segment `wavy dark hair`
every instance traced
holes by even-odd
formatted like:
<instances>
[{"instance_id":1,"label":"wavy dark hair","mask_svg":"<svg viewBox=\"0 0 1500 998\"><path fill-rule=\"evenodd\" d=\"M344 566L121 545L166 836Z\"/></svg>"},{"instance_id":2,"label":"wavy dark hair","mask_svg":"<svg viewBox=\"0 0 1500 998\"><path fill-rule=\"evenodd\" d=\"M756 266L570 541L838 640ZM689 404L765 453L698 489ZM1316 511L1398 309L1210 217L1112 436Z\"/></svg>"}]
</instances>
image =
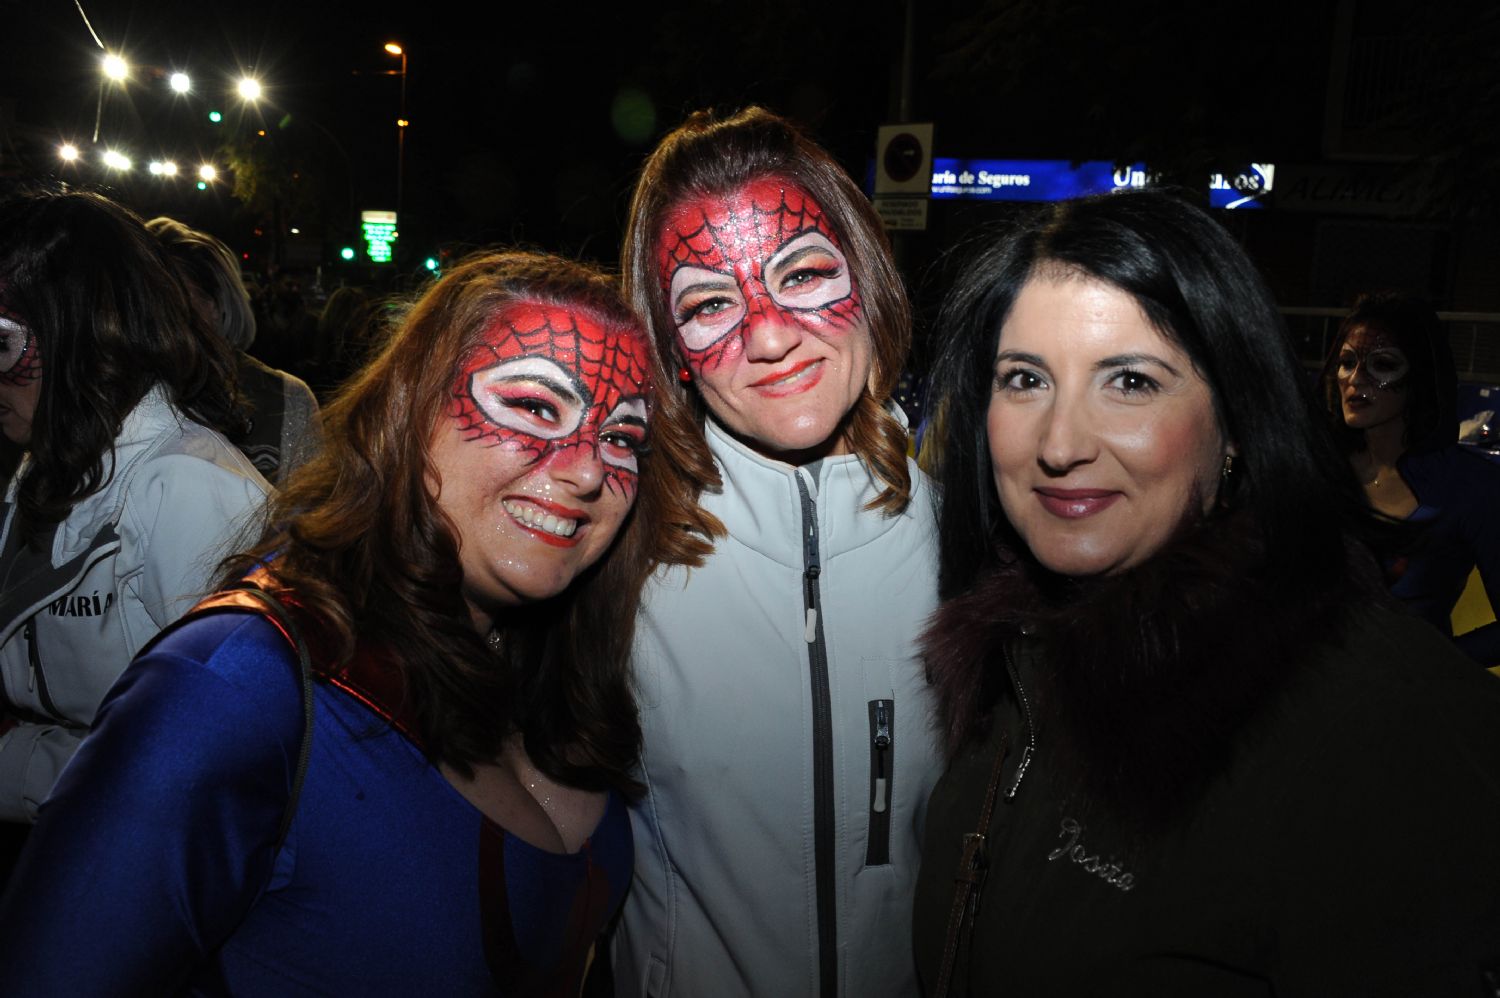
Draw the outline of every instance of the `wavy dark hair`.
<instances>
[{"instance_id":1,"label":"wavy dark hair","mask_svg":"<svg viewBox=\"0 0 1500 998\"><path fill-rule=\"evenodd\" d=\"M1402 382L1406 392L1404 444L1406 450L1420 452L1440 449L1455 443L1458 437L1457 395L1457 374L1449 340L1435 311L1425 299L1407 292L1388 290L1360 294L1349 314L1344 317L1319 377L1320 391L1334 434L1347 454L1364 448L1364 433L1350 428L1343 421L1341 393L1336 376L1339 352L1348 336L1359 327L1386 333L1405 354L1411 367Z\"/></svg>"},{"instance_id":2,"label":"wavy dark hair","mask_svg":"<svg viewBox=\"0 0 1500 998\"><path fill-rule=\"evenodd\" d=\"M188 284L189 298L196 289L209 312L207 318L211 325L236 350L247 350L253 343L256 332L256 321L242 276L239 261L227 245L211 234L194 229L170 217L162 216L147 221L146 227L162 244Z\"/></svg>"},{"instance_id":3,"label":"wavy dark hair","mask_svg":"<svg viewBox=\"0 0 1500 998\"><path fill-rule=\"evenodd\" d=\"M1129 293L1154 328L1184 351L1210 388L1218 424L1235 451L1232 470L1210 515L1186 522L1162 555L1136 568L1123 584L1150 583L1162 557L1180 560L1207 546L1227 544L1237 561L1233 583L1170 597L1196 607L1186 618L1215 612L1272 614L1293 633L1303 625L1324 636L1336 635L1345 609L1379 588L1370 558L1347 539L1373 529L1355 478L1326 431L1271 295L1243 250L1206 212L1166 192L1143 190L1041 206L980 244L943 303L938 326L946 337L930 383L939 386L936 469L941 491L939 522L940 597L951 601L995 580L1007 580L1012 602L995 613L1010 612L1026 601L1063 607L1120 589L1122 579L1063 579L1038 566L1005 514L994 485L986 426L1001 328L1023 287L1039 275L1084 276ZM1186 645L1177 620L1148 606L1107 654L1064 663L1062 683L1129 691L1163 674ZM985 661L928 659L949 748L982 730L998 686ZM1074 625L1057 636L1057 646L1077 650L1086 636ZM929 655L942 646L943 634L928 634Z\"/></svg>"},{"instance_id":4,"label":"wavy dark hair","mask_svg":"<svg viewBox=\"0 0 1500 998\"><path fill-rule=\"evenodd\" d=\"M1183 350L1210 387L1220 427L1236 448L1230 487L1221 498L1232 508L1250 510L1266 536L1265 568L1291 588L1325 589L1340 583L1345 563L1343 536L1351 511L1362 507L1353 478L1322 426L1323 416L1303 387L1305 380L1272 297L1249 258L1227 232L1204 211L1169 193L1143 190L1063 202L1039 208L979 248L946 297L938 324L946 338L930 383L940 387L941 447L935 463L944 494L940 519L940 594L946 598L965 592L1002 549L1014 550L1020 542L1004 516L992 479L986 429L1000 329L1020 291L1036 273L1052 268L1101 280L1130 294L1155 328Z\"/></svg>"},{"instance_id":5,"label":"wavy dark hair","mask_svg":"<svg viewBox=\"0 0 1500 998\"><path fill-rule=\"evenodd\" d=\"M868 200L835 159L790 123L761 107L751 107L724 119L707 110L696 112L661 141L644 166L632 199L623 252L626 294L638 311L645 316L663 357L680 358L675 325L660 286L656 250L664 220L671 209L683 199L723 195L764 176L785 178L806 189L830 217L861 294L873 344L873 362L868 384L849 415L844 432L852 451L861 457L883 489L871 505L893 516L906 508L911 492L906 430L885 409L907 357L911 339L911 310L884 231ZM678 456L706 484L719 485L706 445L700 438L688 453ZM700 397L674 380L666 391L693 406L701 421L705 411Z\"/></svg>"},{"instance_id":6,"label":"wavy dark hair","mask_svg":"<svg viewBox=\"0 0 1500 998\"><path fill-rule=\"evenodd\" d=\"M18 486L18 505L25 534L63 519L75 504L106 485L113 466L105 467L126 416L155 384L164 385L173 404L194 420L234 437L246 426L235 388L235 363L229 346L204 326L199 310L192 309L164 251L136 214L97 193L27 193L0 203L0 284L7 304L30 328L45 361L27 462Z\"/></svg>"},{"instance_id":7,"label":"wavy dark hair","mask_svg":"<svg viewBox=\"0 0 1500 998\"><path fill-rule=\"evenodd\" d=\"M226 585L263 564L320 623L338 665L349 660L361 643L386 650L404 680L406 703L426 753L463 773L498 756L505 737L519 731L536 767L558 780L581 788L637 790L632 774L642 738L630 686L628 659L639 595L647 575L660 563L698 564L709 547L699 535L680 526L696 516L696 491L657 453L643 455L636 505L608 553L560 596L497 616L501 664L474 628L462 594L457 530L432 497L431 441L463 362L499 311L520 300L556 305L587 313L606 328L641 330L611 277L577 262L531 253L489 252L464 260L420 296L380 354L325 409L325 443L321 454L296 472L270 509L267 529L256 547L226 562ZM675 417L657 410L652 417L651 444ZM653 381L664 376L653 355Z\"/></svg>"}]
</instances>

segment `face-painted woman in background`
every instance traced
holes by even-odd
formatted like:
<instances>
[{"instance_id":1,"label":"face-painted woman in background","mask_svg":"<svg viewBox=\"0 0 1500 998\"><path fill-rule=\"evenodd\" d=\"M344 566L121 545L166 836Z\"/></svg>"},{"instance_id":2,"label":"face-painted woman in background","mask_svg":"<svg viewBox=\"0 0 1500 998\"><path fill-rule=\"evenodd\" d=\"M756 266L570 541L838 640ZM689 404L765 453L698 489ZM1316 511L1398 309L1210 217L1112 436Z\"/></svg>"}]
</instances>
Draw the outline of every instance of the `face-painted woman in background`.
<instances>
[{"instance_id":1,"label":"face-painted woman in background","mask_svg":"<svg viewBox=\"0 0 1500 998\"><path fill-rule=\"evenodd\" d=\"M777 116L753 109L722 121L702 112L665 138L649 160L636 188L624 257L631 297L678 376L664 403L696 411L703 434L660 448L704 485L702 504L728 532L702 568L654 577L637 630L633 661L642 695L646 800L634 811L638 877L615 941L615 987L622 994L910 995L916 986L909 945L911 891L917 864L917 820L938 767L914 640L935 599L930 491L906 453L905 421L888 402L910 345L909 313L902 284L869 203L830 156Z\"/></svg>"},{"instance_id":2,"label":"face-painted woman in background","mask_svg":"<svg viewBox=\"0 0 1500 998\"><path fill-rule=\"evenodd\" d=\"M647 451L657 424L655 352L609 278L571 261L532 254L488 254L458 265L416 302L387 348L327 411L327 446L280 495L260 543L232 561L224 583L248 579L281 600L305 636L316 678L310 759L283 843L277 841L302 740L297 658L287 637L254 598L226 589L161 639L128 671L43 817L0 915L9 967L38 967L18 991L164 993L183 983L241 993L577 994L595 936L617 908L630 879L632 852L625 798L633 794L639 733L626 670L627 636L644 577L671 548L661 522L692 503Z\"/></svg>"},{"instance_id":3,"label":"face-painted woman in background","mask_svg":"<svg viewBox=\"0 0 1500 998\"><path fill-rule=\"evenodd\" d=\"M1500 624L1493 622L1493 608L1500 607L1500 531L1495 514L1500 508L1500 468L1457 444L1457 377L1446 332L1429 305L1408 293L1382 292L1362 296L1342 323L1320 381L1331 423L1371 508L1386 517L1404 522L1408 528L1381 553L1390 590L1414 612L1454 639L1463 651L1487 666L1500 666ZM1461 620L1452 615L1476 567L1492 609L1489 615L1471 613Z\"/></svg>"}]
</instances>

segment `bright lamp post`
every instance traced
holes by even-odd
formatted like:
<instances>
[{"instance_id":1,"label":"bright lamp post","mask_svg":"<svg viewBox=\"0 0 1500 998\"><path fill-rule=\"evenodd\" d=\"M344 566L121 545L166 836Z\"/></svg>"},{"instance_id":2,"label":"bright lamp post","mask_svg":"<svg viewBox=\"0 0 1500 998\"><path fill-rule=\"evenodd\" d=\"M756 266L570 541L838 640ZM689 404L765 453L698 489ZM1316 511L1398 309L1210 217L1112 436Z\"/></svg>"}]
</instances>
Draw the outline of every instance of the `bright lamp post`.
<instances>
[{"instance_id":1,"label":"bright lamp post","mask_svg":"<svg viewBox=\"0 0 1500 998\"><path fill-rule=\"evenodd\" d=\"M390 55L400 57L401 65L397 74L400 78L399 112L397 121L398 129L398 164L396 194L396 212L399 220L402 207L404 178L404 135L408 124L406 112L407 54L403 46L393 41L385 44L383 49Z\"/></svg>"}]
</instances>

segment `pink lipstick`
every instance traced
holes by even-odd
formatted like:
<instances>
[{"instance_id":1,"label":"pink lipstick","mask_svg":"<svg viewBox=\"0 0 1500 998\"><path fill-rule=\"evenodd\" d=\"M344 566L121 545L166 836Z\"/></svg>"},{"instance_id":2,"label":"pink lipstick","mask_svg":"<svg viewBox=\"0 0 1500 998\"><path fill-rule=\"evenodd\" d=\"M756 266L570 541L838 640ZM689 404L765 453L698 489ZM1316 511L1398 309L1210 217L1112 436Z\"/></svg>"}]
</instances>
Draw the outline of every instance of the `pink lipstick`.
<instances>
[{"instance_id":1,"label":"pink lipstick","mask_svg":"<svg viewBox=\"0 0 1500 998\"><path fill-rule=\"evenodd\" d=\"M1123 495L1115 490L1036 488L1034 491L1044 509L1053 515L1066 519L1079 519L1094 515L1106 509Z\"/></svg>"}]
</instances>

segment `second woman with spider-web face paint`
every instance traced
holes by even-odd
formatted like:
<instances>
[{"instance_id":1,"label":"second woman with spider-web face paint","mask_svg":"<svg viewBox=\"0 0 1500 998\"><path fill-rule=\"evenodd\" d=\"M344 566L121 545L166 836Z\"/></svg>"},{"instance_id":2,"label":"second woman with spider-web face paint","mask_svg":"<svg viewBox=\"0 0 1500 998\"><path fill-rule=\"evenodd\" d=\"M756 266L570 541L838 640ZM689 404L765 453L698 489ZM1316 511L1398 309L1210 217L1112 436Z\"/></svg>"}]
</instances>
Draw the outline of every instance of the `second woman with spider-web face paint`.
<instances>
[{"instance_id":1,"label":"second woman with spider-web face paint","mask_svg":"<svg viewBox=\"0 0 1500 998\"><path fill-rule=\"evenodd\" d=\"M725 120L697 113L658 146L638 182L624 256L628 291L664 354L678 366L678 393L660 401L696 409L704 435L685 442L656 437L653 447L703 483L702 506L727 528L704 567L659 573L648 588L633 650L645 743L641 776L649 795L634 811L638 874L614 944L615 985L620 994L910 995L916 988L908 935L921 815L938 767L926 690L913 642L936 599L931 492L906 455L906 431L889 399L909 345L909 310L870 204L833 160L786 122L758 108Z\"/></svg>"}]
</instances>

